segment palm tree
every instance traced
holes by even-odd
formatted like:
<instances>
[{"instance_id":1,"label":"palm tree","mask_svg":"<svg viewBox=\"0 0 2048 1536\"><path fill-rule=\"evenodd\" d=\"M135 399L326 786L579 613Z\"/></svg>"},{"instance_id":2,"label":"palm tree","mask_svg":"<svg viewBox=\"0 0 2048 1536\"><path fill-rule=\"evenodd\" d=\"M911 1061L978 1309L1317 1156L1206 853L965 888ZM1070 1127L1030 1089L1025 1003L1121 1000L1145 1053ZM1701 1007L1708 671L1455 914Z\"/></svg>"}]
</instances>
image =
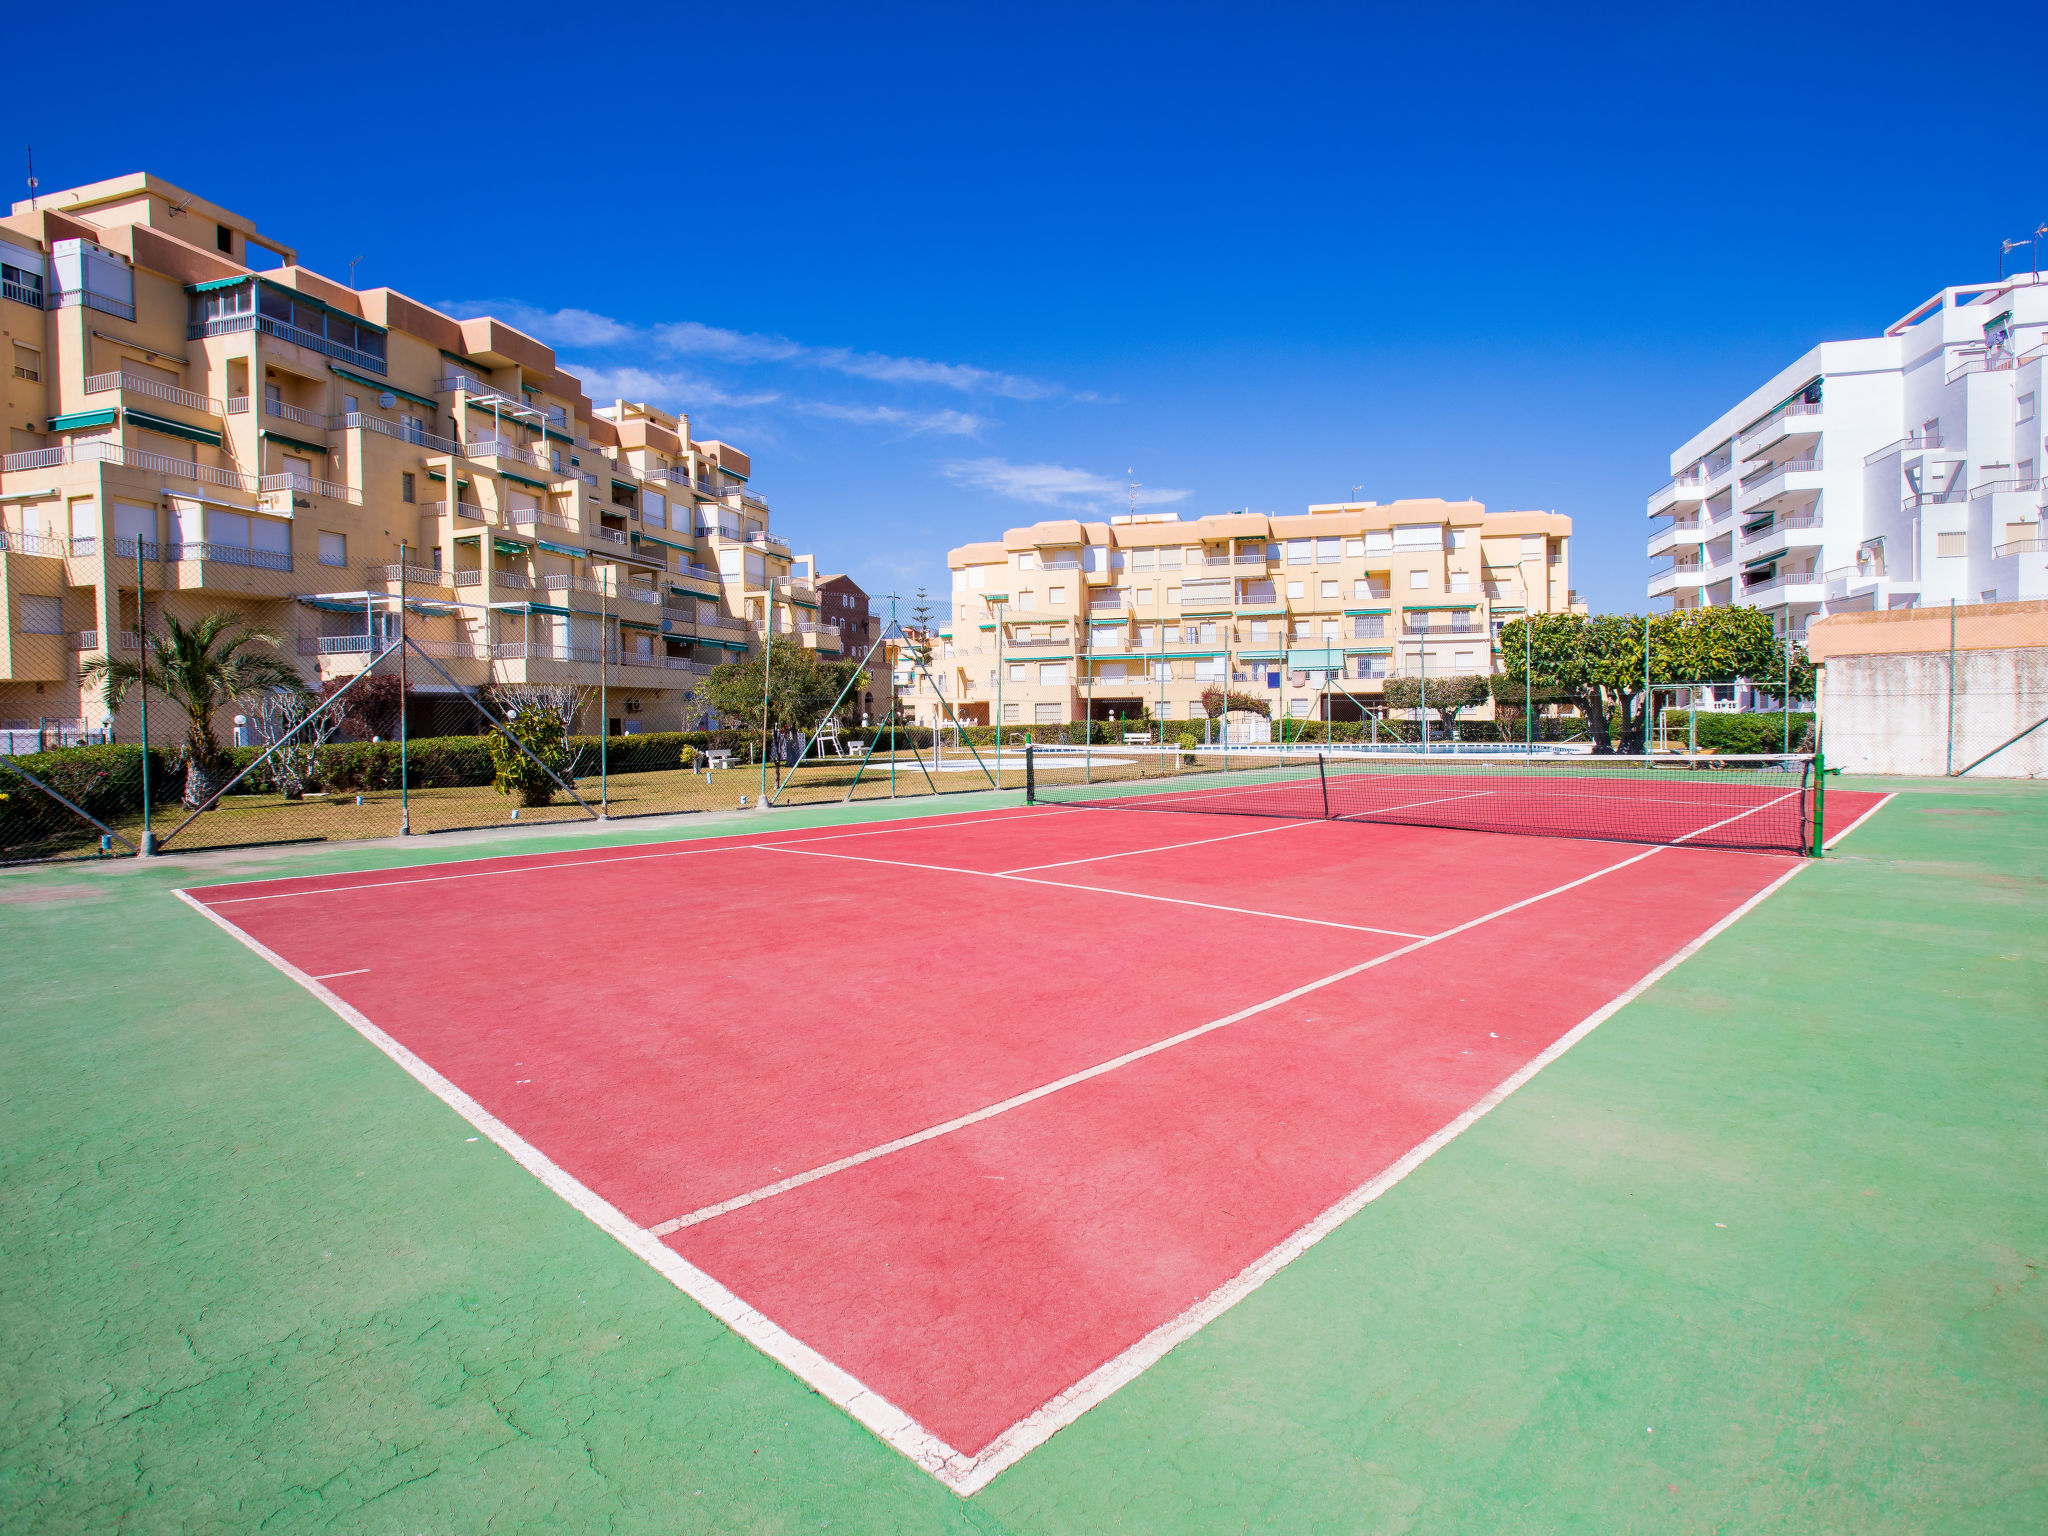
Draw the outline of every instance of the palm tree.
<instances>
[{"instance_id":1,"label":"palm tree","mask_svg":"<svg viewBox=\"0 0 2048 1536\"><path fill-rule=\"evenodd\" d=\"M226 755L213 730L212 716L235 696L274 689L303 694L309 691L306 683L283 657L247 647L279 645L281 637L276 631L246 625L240 612L217 611L190 625L165 614L161 632L146 635L141 663L98 654L80 665L81 682L98 681L104 685L109 712L118 706L130 686L139 683L168 697L187 714L187 727L183 756L187 769L183 800L187 806L200 806L215 794L225 772Z\"/></svg>"}]
</instances>

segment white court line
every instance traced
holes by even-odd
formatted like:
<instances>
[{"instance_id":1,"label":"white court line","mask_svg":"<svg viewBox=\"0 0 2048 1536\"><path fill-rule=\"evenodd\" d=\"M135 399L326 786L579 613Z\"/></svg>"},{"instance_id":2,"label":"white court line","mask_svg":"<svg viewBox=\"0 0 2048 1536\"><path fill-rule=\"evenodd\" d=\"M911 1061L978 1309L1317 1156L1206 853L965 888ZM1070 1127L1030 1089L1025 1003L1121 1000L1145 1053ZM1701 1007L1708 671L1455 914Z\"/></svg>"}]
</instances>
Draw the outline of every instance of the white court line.
<instances>
[{"instance_id":1,"label":"white court line","mask_svg":"<svg viewBox=\"0 0 2048 1536\"><path fill-rule=\"evenodd\" d=\"M1360 963L1339 970L1232 1013L1133 1050L986 1107L685 1214L647 1229L656 1236L664 1236L901 1150L947 1135L1206 1035L1455 936L1663 852L1661 845L1648 850Z\"/></svg>"},{"instance_id":2,"label":"white court line","mask_svg":"<svg viewBox=\"0 0 2048 1536\"><path fill-rule=\"evenodd\" d=\"M762 845L761 851L781 851L807 856L998 880L1005 880L1051 888L1095 893L1347 931L1364 932L1400 938L1425 937L1411 932L1332 921L1147 893L1030 877L1025 875L819 851L791 845Z\"/></svg>"},{"instance_id":3,"label":"white court line","mask_svg":"<svg viewBox=\"0 0 2048 1536\"><path fill-rule=\"evenodd\" d=\"M1398 811L1467 798L1481 797L1495 792L1491 790L1480 790L1445 796L1367 811L1346 813L1330 818L1339 821L1347 821L1389 814Z\"/></svg>"},{"instance_id":4,"label":"white court line","mask_svg":"<svg viewBox=\"0 0 2048 1536\"><path fill-rule=\"evenodd\" d=\"M1285 822L1275 826L1260 828L1248 831L1154 847L1133 849L1032 866L1024 866L998 872L1007 876L1156 852L1161 852L1260 835L1299 826L1320 824L1319 818L1314 820Z\"/></svg>"},{"instance_id":5,"label":"white court line","mask_svg":"<svg viewBox=\"0 0 2048 1536\"><path fill-rule=\"evenodd\" d=\"M323 981L361 974L367 974L371 968L359 968L359 969L330 973L315 976L311 979L317 981Z\"/></svg>"},{"instance_id":6,"label":"white court line","mask_svg":"<svg viewBox=\"0 0 2048 1536\"><path fill-rule=\"evenodd\" d=\"M1822 845L1824 850L1832 848L1835 844L1868 821L1892 799L1896 797L1898 792L1884 792L1876 804L1871 806L1840 831L1825 839Z\"/></svg>"},{"instance_id":7,"label":"white court line","mask_svg":"<svg viewBox=\"0 0 2048 1536\"><path fill-rule=\"evenodd\" d=\"M433 883L535 873L752 849L767 846L797 846L789 843L731 842L708 840L683 848L667 847L658 852L564 861L546 864L528 863L507 868L325 887L241 898L226 898L204 904L215 907ZM1047 813L1031 807L1005 807L983 812L953 813L961 818L1011 821ZM830 833L817 838L799 839L802 843L832 841L904 829L904 821L860 832ZM546 854L493 854L463 863L482 862L487 859L544 859ZM948 825L975 825L974 821L950 820ZM787 837L787 833L763 834L769 837ZM308 878L281 876L272 879ZM742 838L749 834L730 834Z\"/></svg>"}]
</instances>

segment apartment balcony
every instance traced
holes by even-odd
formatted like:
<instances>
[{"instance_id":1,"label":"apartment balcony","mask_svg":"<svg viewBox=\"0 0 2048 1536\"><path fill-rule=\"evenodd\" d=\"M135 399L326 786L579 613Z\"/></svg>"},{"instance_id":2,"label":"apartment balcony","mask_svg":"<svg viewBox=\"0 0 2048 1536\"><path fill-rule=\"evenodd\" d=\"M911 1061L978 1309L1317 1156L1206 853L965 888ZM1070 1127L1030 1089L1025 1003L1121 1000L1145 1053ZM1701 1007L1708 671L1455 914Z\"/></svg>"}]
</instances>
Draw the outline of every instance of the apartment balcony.
<instances>
[{"instance_id":1,"label":"apartment balcony","mask_svg":"<svg viewBox=\"0 0 2048 1536\"><path fill-rule=\"evenodd\" d=\"M1700 562L1676 564L1670 569L1653 574L1649 580L1648 593L1652 598L1669 596L1681 591L1695 591L1709 582L1710 567Z\"/></svg>"},{"instance_id":2,"label":"apartment balcony","mask_svg":"<svg viewBox=\"0 0 2048 1536\"><path fill-rule=\"evenodd\" d=\"M1971 500L2002 495L2036 497L2043 484L2038 477L2006 477L1987 481L1971 486L1968 493Z\"/></svg>"},{"instance_id":3,"label":"apartment balcony","mask_svg":"<svg viewBox=\"0 0 2048 1536\"><path fill-rule=\"evenodd\" d=\"M285 421L299 427L325 431L330 418L324 413L296 406L277 400L266 398L263 404L263 414L266 418Z\"/></svg>"},{"instance_id":4,"label":"apartment balcony","mask_svg":"<svg viewBox=\"0 0 2048 1536\"><path fill-rule=\"evenodd\" d=\"M514 396L458 370L436 381L434 388L435 394L450 394L460 391L472 402L514 412L523 419L531 419L563 431L567 421L566 412L559 407L539 407L524 398ZM591 444L579 441L579 446L589 449Z\"/></svg>"},{"instance_id":5,"label":"apartment balcony","mask_svg":"<svg viewBox=\"0 0 2048 1536\"><path fill-rule=\"evenodd\" d=\"M456 441L401 422L394 422L365 412L349 412L324 418L324 424L330 430L364 431L427 449L432 453L459 456L465 451L463 445Z\"/></svg>"},{"instance_id":6,"label":"apartment balcony","mask_svg":"<svg viewBox=\"0 0 2048 1536\"><path fill-rule=\"evenodd\" d=\"M1762 456L1790 439L1816 438L1823 433L1825 422L1822 404L1796 400L1773 412L1762 421L1744 430L1738 438L1738 448L1744 460L1752 460Z\"/></svg>"},{"instance_id":7,"label":"apartment balcony","mask_svg":"<svg viewBox=\"0 0 2048 1536\"><path fill-rule=\"evenodd\" d=\"M763 531L748 534L746 541L750 544L786 554L790 553L791 547L787 540L767 532Z\"/></svg>"},{"instance_id":8,"label":"apartment balcony","mask_svg":"<svg viewBox=\"0 0 2048 1536\"><path fill-rule=\"evenodd\" d=\"M501 460L519 463L533 468L552 471L551 461L540 453L519 444L510 439L493 435L483 435L471 439L461 450L466 457L476 461Z\"/></svg>"},{"instance_id":9,"label":"apartment balcony","mask_svg":"<svg viewBox=\"0 0 2048 1536\"><path fill-rule=\"evenodd\" d=\"M0 551L11 555L57 559L63 559L70 554L70 541L64 538L0 529Z\"/></svg>"},{"instance_id":10,"label":"apartment balcony","mask_svg":"<svg viewBox=\"0 0 2048 1536\"><path fill-rule=\"evenodd\" d=\"M294 503L293 498L314 495L360 505L363 499L360 491L343 483L292 473L262 476L258 486L259 492L274 504L278 497L286 498L278 509L289 515Z\"/></svg>"},{"instance_id":11,"label":"apartment balcony","mask_svg":"<svg viewBox=\"0 0 2048 1536\"><path fill-rule=\"evenodd\" d=\"M508 527L527 532L530 537L537 526L549 526L572 532L576 531L576 524L570 519L547 508L528 507L524 508L515 507L505 510L504 521Z\"/></svg>"},{"instance_id":12,"label":"apartment balcony","mask_svg":"<svg viewBox=\"0 0 2048 1536\"><path fill-rule=\"evenodd\" d=\"M100 463L249 493L260 490L259 477L105 440L95 439L60 446L19 452L0 457L0 471L12 472Z\"/></svg>"},{"instance_id":13,"label":"apartment balcony","mask_svg":"<svg viewBox=\"0 0 2048 1536\"><path fill-rule=\"evenodd\" d=\"M1745 525L1742 536L1742 554L1745 561L1783 553L1795 548L1816 548L1824 543L1823 518L1812 510L1775 515L1769 522L1757 521L1753 526Z\"/></svg>"},{"instance_id":14,"label":"apartment balcony","mask_svg":"<svg viewBox=\"0 0 2048 1536\"><path fill-rule=\"evenodd\" d=\"M86 377L83 391L88 395L117 392L124 396L136 396L166 403L210 417L220 418L228 414L225 402L169 384L116 371Z\"/></svg>"},{"instance_id":15,"label":"apartment balcony","mask_svg":"<svg viewBox=\"0 0 2048 1536\"><path fill-rule=\"evenodd\" d=\"M743 639L759 631L759 624L725 614L713 619L698 619L697 628L706 635L735 640Z\"/></svg>"},{"instance_id":16,"label":"apartment balcony","mask_svg":"<svg viewBox=\"0 0 2048 1536\"><path fill-rule=\"evenodd\" d=\"M1937 433L1916 432L1908 435L1866 455L1864 461L1866 466L1873 466L1890 455L1925 450L1940 450L1944 448L1944 435Z\"/></svg>"},{"instance_id":17,"label":"apartment balcony","mask_svg":"<svg viewBox=\"0 0 2048 1536\"><path fill-rule=\"evenodd\" d=\"M455 586L454 573L443 569L407 564L393 563L366 567L363 574L366 584L396 587L402 583L406 586L450 590Z\"/></svg>"},{"instance_id":18,"label":"apartment balcony","mask_svg":"<svg viewBox=\"0 0 2048 1536\"><path fill-rule=\"evenodd\" d=\"M2033 530L2022 534L2008 537L2005 542L1995 545L1992 550L1992 559L2004 559L2048 553L2048 528L2037 525Z\"/></svg>"},{"instance_id":19,"label":"apartment balcony","mask_svg":"<svg viewBox=\"0 0 2048 1536\"><path fill-rule=\"evenodd\" d=\"M1758 582L1738 581L1733 596L1740 603L1766 609L1815 604L1825 601L1826 585L1823 577L1811 571L1795 571L1774 575Z\"/></svg>"},{"instance_id":20,"label":"apartment balcony","mask_svg":"<svg viewBox=\"0 0 2048 1536\"><path fill-rule=\"evenodd\" d=\"M585 530L589 537L596 542L622 551L630 549L631 541L628 533L603 526L593 526Z\"/></svg>"},{"instance_id":21,"label":"apartment balcony","mask_svg":"<svg viewBox=\"0 0 2048 1536\"><path fill-rule=\"evenodd\" d=\"M1652 534L1647 543L1647 555L1652 558L1673 553L1675 549L1695 547L1705 541L1705 525L1698 518L1673 524Z\"/></svg>"},{"instance_id":22,"label":"apartment balcony","mask_svg":"<svg viewBox=\"0 0 2048 1536\"><path fill-rule=\"evenodd\" d=\"M1070 650L1075 643L1069 635L1043 638L1009 638L1004 643L1005 654L1011 651L1048 650L1056 649Z\"/></svg>"},{"instance_id":23,"label":"apartment balcony","mask_svg":"<svg viewBox=\"0 0 2048 1536\"><path fill-rule=\"evenodd\" d=\"M1700 503L1708 494L1709 477L1696 473L1675 477L1651 493L1647 501L1647 511L1650 516L1668 515L1674 507Z\"/></svg>"},{"instance_id":24,"label":"apartment balcony","mask_svg":"<svg viewBox=\"0 0 2048 1536\"><path fill-rule=\"evenodd\" d=\"M693 566L687 569L667 573L666 580L672 585L710 597L718 597L722 591L722 583L718 572L705 567Z\"/></svg>"},{"instance_id":25,"label":"apartment balcony","mask_svg":"<svg viewBox=\"0 0 2048 1536\"><path fill-rule=\"evenodd\" d=\"M1766 466L1743 478L1733 505L1739 514L1790 506L1813 499L1821 489L1821 460L1802 458Z\"/></svg>"}]
</instances>

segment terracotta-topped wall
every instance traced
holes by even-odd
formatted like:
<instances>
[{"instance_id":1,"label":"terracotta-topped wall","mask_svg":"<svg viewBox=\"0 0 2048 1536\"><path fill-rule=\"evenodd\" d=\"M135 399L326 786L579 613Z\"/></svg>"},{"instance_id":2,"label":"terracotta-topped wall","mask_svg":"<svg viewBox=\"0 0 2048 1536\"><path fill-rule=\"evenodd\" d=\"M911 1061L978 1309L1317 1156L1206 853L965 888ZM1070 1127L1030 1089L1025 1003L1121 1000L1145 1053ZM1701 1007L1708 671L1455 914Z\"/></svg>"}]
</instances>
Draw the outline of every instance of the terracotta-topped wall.
<instances>
[{"instance_id":1,"label":"terracotta-topped wall","mask_svg":"<svg viewBox=\"0 0 2048 1536\"><path fill-rule=\"evenodd\" d=\"M1916 653L1946 652L1951 646L1951 608L1943 606L1832 615L1814 622L1808 630L1807 653L1817 663L1838 657ZM1954 645L1957 650L1997 650L2048 647L2048 599L2012 602L1958 605L1953 609Z\"/></svg>"}]
</instances>

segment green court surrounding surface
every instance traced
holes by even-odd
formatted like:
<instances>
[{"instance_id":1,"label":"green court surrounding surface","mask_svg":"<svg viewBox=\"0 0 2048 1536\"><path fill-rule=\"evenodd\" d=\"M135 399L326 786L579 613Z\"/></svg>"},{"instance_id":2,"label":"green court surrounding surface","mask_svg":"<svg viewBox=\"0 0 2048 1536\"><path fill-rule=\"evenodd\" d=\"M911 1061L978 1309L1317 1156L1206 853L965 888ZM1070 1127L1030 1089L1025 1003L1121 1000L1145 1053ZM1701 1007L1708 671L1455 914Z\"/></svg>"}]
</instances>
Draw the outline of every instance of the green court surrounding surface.
<instances>
[{"instance_id":1,"label":"green court surrounding surface","mask_svg":"<svg viewBox=\"0 0 2048 1536\"><path fill-rule=\"evenodd\" d=\"M963 1502L735 1336L551 1193L323 1006L168 894L175 885L819 823L846 813L792 812L671 827L237 854L0 872L0 1531L665 1532L1963 1532L2048 1530L2048 985L2048 784L1836 782L1902 791L1869 822L1282 1275L972 1498ZM855 808L855 819L957 812L1015 796ZM519 1007L518 934L505 932L504 1005Z\"/></svg>"}]
</instances>

